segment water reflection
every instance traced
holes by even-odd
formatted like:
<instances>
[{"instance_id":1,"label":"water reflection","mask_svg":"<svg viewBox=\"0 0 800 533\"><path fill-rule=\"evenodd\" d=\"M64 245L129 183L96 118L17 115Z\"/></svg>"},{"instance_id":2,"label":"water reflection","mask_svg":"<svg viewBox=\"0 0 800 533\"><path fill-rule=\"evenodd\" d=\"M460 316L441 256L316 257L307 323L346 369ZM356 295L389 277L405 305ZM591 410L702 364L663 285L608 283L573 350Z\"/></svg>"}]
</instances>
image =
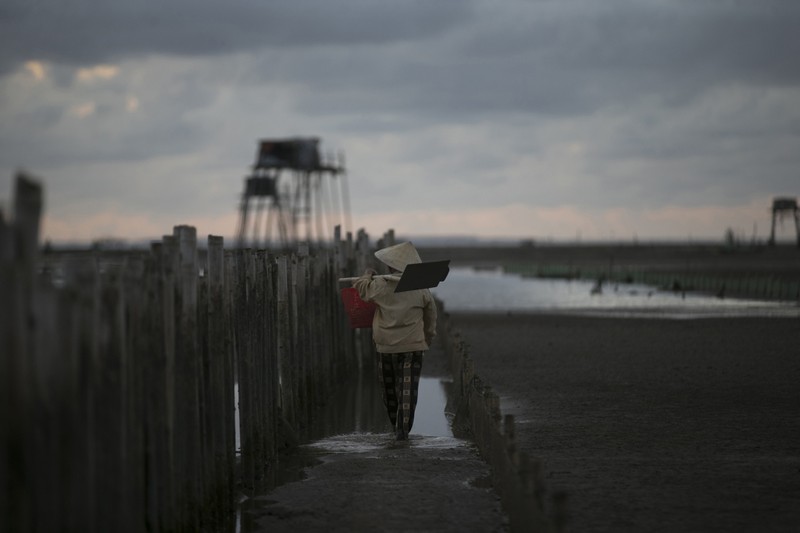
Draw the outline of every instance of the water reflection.
<instances>
[{"instance_id":1,"label":"water reflection","mask_svg":"<svg viewBox=\"0 0 800 533\"><path fill-rule=\"evenodd\" d=\"M372 433L391 433L392 429L382 401L380 386L373 372L364 371L352 383L338 391L335 398L323 407L308 430L308 440L314 441L328 436L351 433L367 434ZM420 380L419 397L412 434L448 437L453 436L445 410L447 401L446 386L440 379L422 376ZM236 427L236 446L239 451L238 400L235 413ZM238 385L234 388L238 399Z\"/></svg>"},{"instance_id":2,"label":"water reflection","mask_svg":"<svg viewBox=\"0 0 800 533\"><path fill-rule=\"evenodd\" d=\"M411 434L417 434L429 437L452 437L453 434L445 412L447 399L445 383L438 379L432 378L427 378L423 376L420 381L418 405L415 414L415 419Z\"/></svg>"},{"instance_id":3,"label":"water reflection","mask_svg":"<svg viewBox=\"0 0 800 533\"><path fill-rule=\"evenodd\" d=\"M363 370L353 383L341 389L328 405L324 406L315 420L307 436L307 440L313 441L333 435L350 434L393 433L383 402L380 384L377 378L377 369L370 366ZM420 380L419 395L414 424L411 433L428 436L452 436L445 413L446 397L444 386L440 380L423 376Z\"/></svg>"},{"instance_id":4,"label":"water reflection","mask_svg":"<svg viewBox=\"0 0 800 533\"><path fill-rule=\"evenodd\" d=\"M391 429L383 406L380 388L377 378L377 370L373 361L365 360L361 371L350 382L343 385L317 414L314 420L306 433L304 440L313 441L332 435L355 432L366 433L388 433Z\"/></svg>"},{"instance_id":5,"label":"water reflection","mask_svg":"<svg viewBox=\"0 0 800 533\"><path fill-rule=\"evenodd\" d=\"M688 318L707 316L800 316L800 309L795 303L736 299L721 299L706 295L663 291L648 285L606 283L599 291L594 281L531 278L513 274L506 274L500 269L487 271L468 268L452 268L446 281L432 290L450 311L500 312L517 311L562 312L624 316L667 316Z\"/></svg>"},{"instance_id":6,"label":"water reflection","mask_svg":"<svg viewBox=\"0 0 800 533\"><path fill-rule=\"evenodd\" d=\"M331 436L351 434L365 436L373 434L380 435L394 435L382 400L380 386L374 368L365 368L355 378L353 382L341 388L333 399L319 411L307 433L307 441L317 441ZM431 437L453 437L446 411L447 399L446 384L437 378L431 378L423 376L420 380L418 403L411 435ZM240 446L238 400L235 412L236 429L235 427L237 452ZM234 387L238 398L238 385Z\"/></svg>"}]
</instances>

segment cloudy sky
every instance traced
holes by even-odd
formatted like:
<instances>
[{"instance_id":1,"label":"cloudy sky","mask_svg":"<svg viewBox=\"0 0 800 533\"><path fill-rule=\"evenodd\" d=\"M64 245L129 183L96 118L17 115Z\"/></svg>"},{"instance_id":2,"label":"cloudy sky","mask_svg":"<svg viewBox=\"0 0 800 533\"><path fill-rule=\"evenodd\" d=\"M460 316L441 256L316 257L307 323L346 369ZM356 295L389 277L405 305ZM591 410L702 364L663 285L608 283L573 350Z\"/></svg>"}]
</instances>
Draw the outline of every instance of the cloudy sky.
<instances>
[{"instance_id":1,"label":"cloudy sky","mask_svg":"<svg viewBox=\"0 0 800 533\"><path fill-rule=\"evenodd\" d=\"M728 227L745 238L769 236L771 198L800 195L800 4L797 0L348 0L122 1L0 0L0 198L7 211L16 171L22 168L41 178L47 187L43 237L57 241L115 237L131 239L157 238L177 224L195 224L199 234L234 235L239 196L262 137L320 136L324 150L346 153L353 223L376 235L391 227L403 235L463 235L564 240L722 239ZM778 233L793 239L789 222Z\"/></svg>"}]
</instances>

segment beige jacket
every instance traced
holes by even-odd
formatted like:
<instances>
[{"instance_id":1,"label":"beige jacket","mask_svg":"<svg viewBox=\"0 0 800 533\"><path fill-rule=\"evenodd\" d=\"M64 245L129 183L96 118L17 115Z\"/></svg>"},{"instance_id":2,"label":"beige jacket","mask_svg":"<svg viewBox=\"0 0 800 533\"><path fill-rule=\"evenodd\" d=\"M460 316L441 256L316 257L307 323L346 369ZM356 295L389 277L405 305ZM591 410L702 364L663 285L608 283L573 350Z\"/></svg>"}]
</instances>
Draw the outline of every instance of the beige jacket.
<instances>
[{"instance_id":1,"label":"beige jacket","mask_svg":"<svg viewBox=\"0 0 800 533\"><path fill-rule=\"evenodd\" d=\"M436 334L437 311L435 303L429 289L424 289L394 293L398 281L376 277L365 274L352 283L363 300L375 302L378 306L373 319L373 337L378 353L395 353L427 350Z\"/></svg>"}]
</instances>

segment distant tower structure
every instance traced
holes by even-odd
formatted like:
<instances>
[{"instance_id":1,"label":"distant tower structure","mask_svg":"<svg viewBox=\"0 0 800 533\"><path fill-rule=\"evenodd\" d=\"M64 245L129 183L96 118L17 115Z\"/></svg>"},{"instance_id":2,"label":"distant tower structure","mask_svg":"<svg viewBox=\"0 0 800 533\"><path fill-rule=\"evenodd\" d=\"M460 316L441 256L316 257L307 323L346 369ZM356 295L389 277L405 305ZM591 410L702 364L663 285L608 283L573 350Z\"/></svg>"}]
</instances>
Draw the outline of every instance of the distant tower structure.
<instances>
[{"instance_id":1,"label":"distant tower structure","mask_svg":"<svg viewBox=\"0 0 800 533\"><path fill-rule=\"evenodd\" d=\"M300 242L319 245L333 236L333 225L341 225L345 231L349 230L350 224L349 196L343 154L324 157L319 153L319 138L286 138L260 140L252 174L246 178L240 204L237 234L238 247L274 247L278 245L285 249L293 248ZM266 221L262 220L266 210Z\"/></svg>"},{"instance_id":2,"label":"distant tower structure","mask_svg":"<svg viewBox=\"0 0 800 533\"><path fill-rule=\"evenodd\" d=\"M770 247L775 245L775 235L776 219L782 219L790 213L794 219L797 235L797 246L800 247L800 210L798 206L797 198L781 197L773 198L771 232L769 242Z\"/></svg>"}]
</instances>

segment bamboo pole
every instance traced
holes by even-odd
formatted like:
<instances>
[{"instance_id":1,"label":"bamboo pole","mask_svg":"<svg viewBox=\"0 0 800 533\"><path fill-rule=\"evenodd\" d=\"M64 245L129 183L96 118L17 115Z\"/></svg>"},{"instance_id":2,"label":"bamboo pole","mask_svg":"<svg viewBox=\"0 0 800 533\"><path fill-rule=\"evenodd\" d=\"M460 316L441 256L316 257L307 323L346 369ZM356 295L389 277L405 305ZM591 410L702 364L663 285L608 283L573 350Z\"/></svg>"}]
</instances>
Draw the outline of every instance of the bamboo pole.
<instances>
[{"instance_id":1,"label":"bamboo pole","mask_svg":"<svg viewBox=\"0 0 800 533\"><path fill-rule=\"evenodd\" d=\"M399 281L402 277L400 276L388 274L383 274L381 275L374 275L372 279L377 278L389 280ZM339 278L338 281L340 283L349 282L353 282L361 278L359 277L347 277Z\"/></svg>"}]
</instances>

